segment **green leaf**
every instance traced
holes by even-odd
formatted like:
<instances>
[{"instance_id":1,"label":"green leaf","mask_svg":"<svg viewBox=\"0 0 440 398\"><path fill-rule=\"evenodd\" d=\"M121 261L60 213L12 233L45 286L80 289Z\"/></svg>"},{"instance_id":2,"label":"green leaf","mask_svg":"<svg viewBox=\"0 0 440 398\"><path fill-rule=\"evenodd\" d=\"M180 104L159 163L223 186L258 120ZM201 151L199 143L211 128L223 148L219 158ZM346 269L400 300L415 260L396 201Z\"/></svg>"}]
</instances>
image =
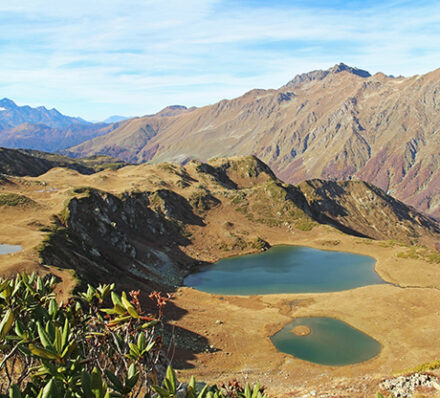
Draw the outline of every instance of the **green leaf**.
<instances>
[{"instance_id":1,"label":"green leaf","mask_svg":"<svg viewBox=\"0 0 440 398\"><path fill-rule=\"evenodd\" d=\"M159 386L152 386L152 389L157 393L158 393L161 398L166 398L171 397L171 394L165 389Z\"/></svg>"},{"instance_id":2,"label":"green leaf","mask_svg":"<svg viewBox=\"0 0 440 398\"><path fill-rule=\"evenodd\" d=\"M17 283L16 284L13 291L11 295L11 297L14 297L20 289L22 285L22 282L21 281Z\"/></svg>"},{"instance_id":3,"label":"green leaf","mask_svg":"<svg viewBox=\"0 0 440 398\"><path fill-rule=\"evenodd\" d=\"M72 354L75 349L77 345L76 341L72 341L64 350L61 355L62 360L63 359L68 357Z\"/></svg>"},{"instance_id":4,"label":"green leaf","mask_svg":"<svg viewBox=\"0 0 440 398\"><path fill-rule=\"evenodd\" d=\"M137 359L141 354L137 346L138 345L132 344L134 343L129 343L130 350L131 352L129 353L132 353L136 358Z\"/></svg>"},{"instance_id":5,"label":"green leaf","mask_svg":"<svg viewBox=\"0 0 440 398\"><path fill-rule=\"evenodd\" d=\"M51 315L53 319L54 319L56 315L58 310L58 306L55 300L53 299L52 299L49 304L49 308L48 309L49 315Z\"/></svg>"},{"instance_id":6,"label":"green leaf","mask_svg":"<svg viewBox=\"0 0 440 398\"><path fill-rule=\"evenodd\" d=\"M130 378L134 376L136 372L136 369L134 364L131 364L128 370L128 372L127 377Z\"/></svg>"},{"instance_id":7,"label":"green leaf","mask_svg":"<svg viewBox=\"0 0 440 398\"><path fill-rule=\"evenodd\" d=\"M177 382L174 370L169 366L168 367L166 373L166 377L164 381L164 382L168 381L169 387L168 387L171 393L174 394L176 393L177 386Z\"/></svg>"},{"instance_id":8,"label":"green leaf","mask_svg":"<svg viewBox=\"0 0 440 398\"><path fill-rule=\"evenodd\" d=\"M131 391L136 384L139 378L139 373L135 373L133 376L129 377L126 381L126 388L130 390Z\"/></svg>"},{"instance_id":9,"label":"green leaf","mask_svg":"<svg viewBox=\"0 0 440 398\"><path fill-rule=\"evenodd\" d=\"M51 379L46 385L43 390L41 398L54 398L56 397L55 392L54 379Z\"/></svg>"},{"instance_id":10,"label":"green leaf","mask_svg":"<svg viewBox=\"0 0 440 398\"><path fill-rule=\"evenodd\" d=\"M139 316L134 307L129 301L125 292L126 291L122 292L122 303L125 308L130 315L134 318L138 318Z\"/></svg>"},{"instance_id":11,"label":"green leaf","mask_svg":"<svg viewBox=\"0 0 440 398\"><path fill-rule=\"evenodd\" d=\"M244 394L246 398L251 398L251 392L249 383L246 383Z\"/></svg>"},{"instance_id":12,"label":"green leaf","mask_svg":"<svg viewBox=\"0 0 440 398\"><path fill-rule=\"evenodd\" d=\"M18 386L14 384L15 385L12 385L9 391L9 397L12 398L22 398L22 395L20 391Z\"/></svg>"},{"instance_id":13,"label":"green leaf","mask_svg":"<svg viewBox=\"0 0 440 398\"><path fill-rule=\"evenodd\" d=\"M93 396L91 390L91 379L89 374L85 372L82 372L81 379L81 384L82 390L85 395L85 398L93 398Z\"/></svg>"},{"instance_id":14,"label":"green leaf","mask_svg":"<svg viewBox=\"0 0 440 398\"><path fill-rule=\"evenodd\" d=\"M137 344L138 347L141 352L146 348L146 340L145 335L144 333L140 333L138 337Z\"/></svg>"},{"instance_id":15,"label":"green leaf","mask_svg":"<svg viewBox=\"0 0 440 398\"><path fill-rule=\"evenodd\" d=\"M43 285L42 278L38 276L36 282L37 291L40 292L43 290Z\"/></svg>"},{"instance_id":16,"label":"green leaf","mask_svg":"<svg viewBox=\"0 0 440 398\"><path fill-rule=\"evenodd\" d=\"M155 325L159 322L159 321L155 319L155 320L150 321L141 325L136 328L138 330L143 330Z\"/></svg>"},{"instance_id":17,"label":"green leaf","mask_svg":"<svg viewBox=\"0 0 440 398\"><path fill-rule=\"evenodd\" d=\"M118 377L108 370L105 370L105 374L109 380L112 385L111 386L114 390L119 392L122 393L124 392L124 387L122 383L119 379Z\"/></svg>"},{"instance_id":18,"label":"green leaf","mask_svg":"<svg viewBox=\"0 0 440 398\"><path fill-rule=\"evenodd\" d=\"M43 328L40 322L38 320L37 324L37 328L40 340L44 348L53 347L52 342L51 342L49 337L45 330Z\"/></svg>"},{"instance_id":19,"label":"green leaf","mask_svg":"<svg viewBox=\"0 0 440 398\"><path fill-rule=\"evenodd\" d=\"M23 324L20 319L17 319L15 323L15 331L18 336L24 340L27 340L28 335L27 334L24 330L25 328Z\"/></svg>"},{"instance_id":20,"label":"green leaf","mask_svg":"<svg viewBox=\"0 0 440 398\"><path fill-rule=\"evenodd\" d=\"M46 349L39 347L36 346L32 344L29 344L29 348L32 354L33 354L44 359L58 359L58 355Z\"/></svg>"},{"instance_id":21,"label":"green leaf","mask_svg":"<svg viewBox=\"0 0 440 398\"><path fill-rule=\"evenodd\" d=\"M13 312L9 309L8 310L0 323L0 337L3 338L6 336L12 327L14 322L14 316Z\"/></svg>"},{"instance_id":22,"label":"green leaf","mask_svg":"<svg viewBox=\"0 0 440 398\"><path fill-rule=\"evenodd\" d=\"M113 304L116 305L120 305L121 307L123 306L122 302L120 298L115 292L111 292L111 296Z\"/></svg>"},{"instance_id":23,"label":"green leaf","mask_svg":"<svg viewBox=\"0 0 440 398\"><path fill-rule=\"evenodd\" d=\"M61 328L57 327L55 330L55 334L54 345L57 352L60 353L63 351L62 339Z\"/></svg>"},{"instance_id":24,"label":"green leaf","mask_svg":"<svg viewBox=\"0 0 440 398\"><path fill-rule=\"evenodd\" d=\"M256 398L260 396L261 396L260 391L260 384L258 383L256 384L255 384L253 389L252 398Z\"/></svg>"},{"instance_id":25,"label":"green leaf","mask_svg":"<svg viewBox=\"0 0 440 398\"><path fill-rule=\"evenodd\" d=\"M62 335L62 346L65 347L67 343L69 337L70 331L70 324L68 319L66 318L64 323Z\"/></svg>"}]
</instances>

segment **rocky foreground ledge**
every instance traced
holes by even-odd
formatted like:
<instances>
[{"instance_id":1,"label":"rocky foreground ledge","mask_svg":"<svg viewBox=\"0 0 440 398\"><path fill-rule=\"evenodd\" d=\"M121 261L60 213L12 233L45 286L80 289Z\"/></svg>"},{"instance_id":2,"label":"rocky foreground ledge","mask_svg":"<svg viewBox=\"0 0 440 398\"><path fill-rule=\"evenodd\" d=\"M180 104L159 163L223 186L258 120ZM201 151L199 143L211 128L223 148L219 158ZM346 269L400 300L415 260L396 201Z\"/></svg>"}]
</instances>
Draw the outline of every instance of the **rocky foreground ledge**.
<instances>
[{"instance_id":1,"label":"rocky foreground ledge","mask_svg":"<svg viewBox=\"0 0 440 398\"><path fill-rule=\"evenodd\" d=\"M417 373L407 376L401 376L383 381L380 385L381 389L391 392L395 397L412 397L415 391L419 389L428 389L434 391L440 392L440 387L439 380L435 377L431 375L427 374L422 374Z\"/></svg>"}]
</instances>

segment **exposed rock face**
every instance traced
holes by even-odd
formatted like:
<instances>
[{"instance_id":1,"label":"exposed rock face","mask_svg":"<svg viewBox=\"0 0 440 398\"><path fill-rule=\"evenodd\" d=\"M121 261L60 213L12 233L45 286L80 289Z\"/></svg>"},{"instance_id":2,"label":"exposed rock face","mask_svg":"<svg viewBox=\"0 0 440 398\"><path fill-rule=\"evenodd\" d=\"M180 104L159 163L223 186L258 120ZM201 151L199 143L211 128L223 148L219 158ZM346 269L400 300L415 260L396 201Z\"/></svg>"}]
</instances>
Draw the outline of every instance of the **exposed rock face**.
<instances>
[{"instance_id":1,"label":"exposed rock face","mask_svg":"<svg viewBox=\"0 0 440 398\"><path fill-rule=\"evenodd\" d=\"M190 111L132 119L105 136L88 141L71 149L71 153L80 156L92 154L108 154L132 162L151 161L155 162L170 161L184 162L195 157L203 161L213 157L254 154L268 164L281 179L294 184L313 178L345 180L354 177L367 181L417 209L435 216L440 216L440 172L438 155L440 148L440 69L422 76L406 78L392 78L380 73L372 76L367 72L341 64L326 71L316 71L298 76L278 90L253 90L240 97Z\"/></svg>"},{"instance_id":2,"label":"exposed rock face","mask_svg":"<svg viewBox=\"0 0 440 398\"><path fill-rule=\"evenodd\" d=\"M196 231L204 251L225 251L227 255L266 250L270 245L254 232L259 229L281 228L285 233L291 230L309 231L320 223L329 225L354 235L380 239L392 239L411 244L422 243L432 247L440 238L440 226L434 221L388 196L378 188L362 182L337 183L318 180L308 181L297 187L284 183L277 178L266 164L254 157L218 158L209 163L192 161L183 166L168 163L153 166L162 176L155 190L123 190L118 195L93 188L76 188L68 199L64 211L56 217L50 233L40 249L42 263L69 268L74 267L81 279L91 282L98 282L132 278L171 288L182 283L184 277L200 260L199 256L191 257L184 249L192 244L192 232ZM115 185L118 178L125 179L131 175L135 182L140 175L145 181L144 166L132 166L110 174ZM242 221L236 225L232 222L239 216Z\"/></svg>"},{"instance_id":3,"label":"exposed rock face","mask_svg":"<svg viewBox=\"0 0 440 398\"><path fill-rule=\"evenodd\" d=\"M173 286L182 283L189 260L178 247L190 243L183 235L181 224L201 223L200 218L193 213L192 209L184 198L174 192L163 190L152 193L151 192L124 194L120 197L90 188L76 190L78 196L71 199L62 215L57 221L57 225L53 235L40 252L44 263L68 267L74 265L76 271L82 279L88 281L116 280L119 278L133 277L152 281L164 285Z\"/></svg>"},{"instance_id":4,"label":"exposed rock face","mask_svg":"<svg viewBox=\"0 0 440 398\"><path fill-rule=\"evenodd\" d=\"M316 179L303 182L299 186L306 198L313 214L318 220L339 226L344 232L366 236L381 240L394 239L407 243L416 243L422 230L429 231L434 235L440 233L440 227L437 221L420 213L388 195L381 189L362 181L348 181L344 182L326 181Z\"/></svg>"}]
</instances>

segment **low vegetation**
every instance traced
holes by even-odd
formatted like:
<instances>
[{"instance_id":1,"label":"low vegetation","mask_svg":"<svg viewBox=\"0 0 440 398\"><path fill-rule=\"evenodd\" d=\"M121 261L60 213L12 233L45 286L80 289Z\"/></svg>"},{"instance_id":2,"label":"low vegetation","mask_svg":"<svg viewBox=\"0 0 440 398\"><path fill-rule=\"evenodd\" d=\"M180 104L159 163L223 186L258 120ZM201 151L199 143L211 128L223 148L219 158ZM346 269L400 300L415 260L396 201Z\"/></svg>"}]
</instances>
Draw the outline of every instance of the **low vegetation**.
<instances>
[{"instance_id":1,"label":"low vegetation","mask_svg":"<svg viewBox=\"0 0 440 398\"><path fill-rule=\"evenodd\" d=\"M36 202L35 202L29 198L23 195L12 193L7 193L3 194L0 194L0 207L5 206L13 207L28 206L36 205Z\"/></svg>"},{"instance_id":2,"label":"low vegetation","mask_svg":"<svg viewBox=\"0 0 440 398\"><path fill-rule=\"evenodd\" d=\"M153 314L145 313L141 308L139 291L117 294L113 285L104 285L94 288L89 285L87 291L79 293L64 303L57 302L54 292L56 278L49 276L44 277L22 274L12 279L0 280L0 349L1 353L0 372L0 397L24 398L87 397L101 398L120 397L156 397L219 398L226 397L265 398L264 392L259 385L242 387L239 383L230 383L218 387L197 383L193 377L187 384L179 383L163 352L160 332L164 307L168 298L154 291L149 297L155 302L157 311Z\"/></svg>"},{"instance_id":3,"label":"low vegetation","mask_svg":"<svg viewBox=\"0 0 440 398\"><path fill-rule=\"evenodd\" d=\"M404 251L397 253L397 257L401 258L410 259L420 259L428 262L434 264L440 264L440 253L436 252L425 247L419 247L416 246L408 248L406 251Z\"/></svg>"},{"instance_id":4,"label":"low vegetation","mask_svg":"<svg viewBox=\"0 0 440 398\"><path fill-rule=\"evenodd\" d=\"M401 372L402 374L415 373L427 372L435 370L440 368L440 360L421 364L411 369L409 369L403 372Z\"/></svg>"}]
</instances>

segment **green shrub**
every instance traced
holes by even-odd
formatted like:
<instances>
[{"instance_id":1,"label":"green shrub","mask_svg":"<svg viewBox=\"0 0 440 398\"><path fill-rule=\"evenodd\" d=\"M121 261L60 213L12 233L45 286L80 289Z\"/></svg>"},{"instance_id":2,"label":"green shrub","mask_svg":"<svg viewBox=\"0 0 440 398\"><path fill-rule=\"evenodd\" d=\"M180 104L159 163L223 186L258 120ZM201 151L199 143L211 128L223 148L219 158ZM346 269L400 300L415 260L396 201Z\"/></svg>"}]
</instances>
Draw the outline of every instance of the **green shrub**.
<instances>
[{"instance_id":1,"label":"green shrub","mask_svg":"<svg viewBox=\"0 0 440 398\"><path fill-rule=\"evenodd\" d=\"M7 193L5 194L0 194L0 206L7 206L11 207L20 206L29 206L37 204L32 200L26 196L12 193Z\"/></svg>"},{"instance_id":2,"label":"green shrub","mask_svg":"<svg viewBox=\"0 0 440 398\"><path fill-rule=\"evenodd\" d=\"M89 285L87 291L78 294L64 303L58 303L55 299L54 289L56 284L56 277L21 274L14 279L0 280L0 349L1 353L0 372L0 397L24 398L87 397L101 398L120 397L144 397L168 398L180 396L188 398L221 398L225 397L264 398L263 392L257 384L253 389L247 384L243 389L239 385L234 389L205 386L198 391L193 377L187 385L178 383L174 372L169 366L164 374L166 359L161 349L161 339L155 327L160 324L167 298L154 291L149 297L157 303L157 314L145 314L140 305L138 292L133 291L128 295L123 291L121 296L114 291L114 285L101 285L95 289ZM111 303L110 308L105 303Z\"/></svg>"}]
</instances>

